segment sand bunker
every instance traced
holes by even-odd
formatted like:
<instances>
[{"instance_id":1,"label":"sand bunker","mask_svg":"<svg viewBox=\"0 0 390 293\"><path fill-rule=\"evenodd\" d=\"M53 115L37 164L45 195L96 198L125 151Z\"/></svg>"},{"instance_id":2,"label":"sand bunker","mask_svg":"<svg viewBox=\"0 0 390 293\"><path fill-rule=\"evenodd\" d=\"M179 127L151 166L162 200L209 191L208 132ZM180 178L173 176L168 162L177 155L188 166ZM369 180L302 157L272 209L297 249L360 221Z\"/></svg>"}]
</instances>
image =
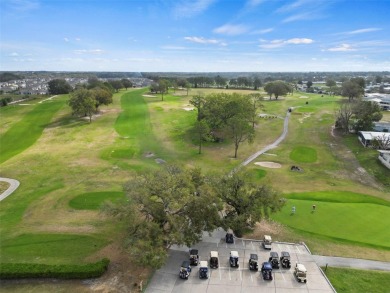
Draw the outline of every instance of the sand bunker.
<instances>
[{"instance_id":1,"label":"sand bunker","mask_svg":"<svg viewBox=\"0 0 390 293\"><path fill-rule=\"evenodd\" d=\"M299 98L303 99L307 99L309 97L307 96L300 96Z\"/></svg>"},{"instance_id":2,"label":"sand bunker","mask_svg":"<svg viewBox=\"0 0 390 293\"><path fill-rule=\"evenodd\" d=\"M145 95L147 94L143 95L143 97L156 97L158 96L152 95Z\"/></svg>"},{"instance_id":3,"label":"sand bunker","mask_svg":"<svg viewBox=\"0 0 390 293\"><path fill-rule=\"evenodd\" d=\"M190 111L194 110L194 107L184 107L183 109L186 111Z\"/></svg>"},{"instance_id":4,"label":"sand bunker","mask_svg":"<svg viewBox=\"0 0 390 293\"><path fill-rule=\"evenodd\" d=\"M272 168L281 168L281 164L273 162L257 162L253 164L258 165L263 167Z\"/></svg>"}]
</instances>

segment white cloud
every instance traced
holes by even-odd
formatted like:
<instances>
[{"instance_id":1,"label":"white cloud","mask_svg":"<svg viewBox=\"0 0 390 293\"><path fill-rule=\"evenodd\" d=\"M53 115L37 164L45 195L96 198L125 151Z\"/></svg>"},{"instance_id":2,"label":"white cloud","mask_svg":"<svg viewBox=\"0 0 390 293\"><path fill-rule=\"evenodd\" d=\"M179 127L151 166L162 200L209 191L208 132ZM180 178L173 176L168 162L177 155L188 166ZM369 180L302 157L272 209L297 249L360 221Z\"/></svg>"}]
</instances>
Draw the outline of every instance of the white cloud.
<instances>
[{"instance_id":1,"label":"white cloud","mask_svg":"<svg viewBox=\"0 0 390 293\"><path fill-rule=\"evenodd\" d=\"M179 18L182 17L192 17L197 15L208 9L216 0L198 0L194 1L188 0L184 0L186 1L182 1L175 7L173 12L174 16Z\"/></svg>"},{"instance_id":2,"label":"white cloud","mask_svg":"<svg viewBox=\"0 0 390 293\"><path fill-rule=\"evenodd\" d=\"M104 51L100 49L84 50L86 49L81 49L77 50L72 51L76 54L100 54L104 53Z\"/></svg>"},{"instance_id":3,"label":"white cloud","mask_svg":"<svg viewBox=\"0 0 390 293\"><path fill-rule=\"evenodd\" d=\"M246 6L251 7L255 7L259 5L265 1L263 0L248 0L246 4Z\"/></svg>"},{"instance_id":4,"label":"white cloud","mask_svg":"<svg viewBox=\"0 0 390 293\"><path fill-rule=\"evenodd\" d=\"M293 39L283 40L284 39L268 41L264 40L259 40L264 44L258 46L261 48L268 49L270 49L277 48L292 44L293 45L306 44L310 44L314 42L314 40L306 38L291 38Z\"/></svg>"},{"instance_id":5,"label":"white cloud","mask_svg":"<svg viewBox=\"0 0 390 293\"><path fill-rule=\"evenodd\" d=\"M81 38L75 38L76 41L81 41Z\"/></svg>"},{"instance_id":6,"label":"white cloud","mask_svg":"<svg viewBox=\"0 0 390 293\"><path fill-rule=\"evenodd\" d=\"M327 49L327 51L336 52L343 52L352 51L356 51L356 49L354 49L351 45L347 44L343 44L339 45L339 46Z\"/></svg>"},{"instance_id":7,"label":"white cloud","mask_svg":"<svg viewBox=\"0 0 390 293\"><path fill-rule=\"evenodd\" d=\"M381 28L366 28L364 29L360 29L352 31L347 32L344 34L358 34L372 32L382 30Z\"/></svg>"},{"instance_id":8,"label":"white cloud","mask_svg":"<svg viewBox=\"0 0 390 293\"><path fill-rule=\"evenodd\" d=\"M266 34L271 32L275 29L273 28L269 28L265 29L257 30L251 32L251 34Z\"/></svg>"},{"instance_id":9,"label":"white cloud","mask_svg":"<svg viewBox=\"0 0 390 293\"><path fill-rule=\"evenodd\" d=\"M13 52L8 55L11 57L15 57L20 55L16 52Z\"/></svg>"},{"instance_id":10,"label":"white cloud","mask_svg":"<svg viewBox=\"0 0 390 293\"><path fill-rule=\"evenodd\" d=\"M179 46L172 46L168 45L166 46L161 46L160 48L164 50L185 50L186 48L187 47Z\"/></svg>"},{"instance_id":11,"label":"white cloud","mask_svg":"<svg viewBox=\"0 0 390 293\"><path fill-rule=\"evenodd\" d=\"M13 10L20 12L26 12L37 9L41 6L40 5L39 1L33 0L11 0L9 1L8 2L8 6Z\"/></svg>"},{"instance_id":12,"label":"white cloud","mask_svg":"<svg viewBox=\"0 0 390 293\"><path fill-rule=\"evenodd\" d=\"M206 39L202 37L185 37L184 39L191 42L203 44L218 44L223 46L227 45L226 44L218 40L214 39Z\"/></svg>"},{"instance_id":13,"label":"white cloud","mask_svg":"<svg viewBox=\"0 0 390 293\"><path fill-rule=\"evenodd\" d=\"M276 12L281 13L289 12L298 8L306 4L307 4L308 0L299 0L289 4L285 5L276 10Z\"/></svg>"},{"instance_id":14,"label":"white cloud","mask_svg":"<svg viewBox=\"0 0 390 293\"><path fill-rule=\"evenodd\" d=\"M64 40L65 42L69 42L69 39L65 37Z\"/></svg>"},{"instance_id":15,"label":"white cloud","mask_svg":"<svg viewBox=\"0 0 390 293\"><path fill-rule=\"evenodd\" d=\"M229 35L237 35L242 34L248 31L248 29L246 26L242 25L234 25L226 24L222 26L214 29L213 32L215 33Z\"/></svg>"}]
</instances>

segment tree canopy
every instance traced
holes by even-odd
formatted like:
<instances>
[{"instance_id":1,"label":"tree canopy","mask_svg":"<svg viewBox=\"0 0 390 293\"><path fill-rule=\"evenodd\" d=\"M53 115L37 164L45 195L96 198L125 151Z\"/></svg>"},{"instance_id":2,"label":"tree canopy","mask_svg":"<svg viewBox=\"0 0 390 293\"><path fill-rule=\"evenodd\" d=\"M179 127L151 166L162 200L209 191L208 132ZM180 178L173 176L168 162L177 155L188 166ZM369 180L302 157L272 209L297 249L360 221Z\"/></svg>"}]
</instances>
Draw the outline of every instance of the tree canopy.
<instances>
[{"instance_id":1,"label":"tree canopy","mask_svg":"<svg viewBox=\"0 0 390 293\"><path fill-rule=\"evenodd\" d=\"M72 90L72 88L68 82L64 79L54 79L48 82L48 88L49 94L57 95L58 94L67 94L71 92Z\"/></svg>"},{"instance_id":2,"label":"tree canopy","mask_svg":"<svg viewBox=\"0 0 390 293\"><path fill-rule=\"evenodd\" d=\"M264 89L267 92L271 99L273 94L274 95L276 100L279 96L284 95L285 95L293 90L292 89L291 86L287 83L283 81L279 80L275 81L272 81L265 84Z\"/></svg>"}]
</instances>

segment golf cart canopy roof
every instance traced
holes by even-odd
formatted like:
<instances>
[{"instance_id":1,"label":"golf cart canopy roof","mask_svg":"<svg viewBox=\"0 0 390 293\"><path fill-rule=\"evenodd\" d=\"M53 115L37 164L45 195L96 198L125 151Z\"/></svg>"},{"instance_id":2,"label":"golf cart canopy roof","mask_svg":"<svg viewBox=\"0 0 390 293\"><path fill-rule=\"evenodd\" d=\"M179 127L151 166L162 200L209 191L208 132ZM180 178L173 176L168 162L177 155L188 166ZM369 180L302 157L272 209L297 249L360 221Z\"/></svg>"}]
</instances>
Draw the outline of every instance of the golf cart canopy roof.
<instances>
[{"instance_id":1,"label":"golf cart canopy roof","mask_svg":"<svg viewBox=\"0 0 390 293\"><path fill-rule=\"evenodd\" d=\"M206 261L200 261L200 268L207 268L208 266L208 262Z\"/></svg>"},{"instance_id":2,"label":"golf cart canopy roof","mask_svg":"<svg viewBox=\"0 0 390 293\"><path fill-rule=\"evenodd\" d=\"M274 258L278 258L278 256L277 252L270 252L270 257Z\"/></svg>"},{"instance_id":3,"label":"golf cart canopy roof","mask_svg":"<svg viewBox=\"0 0 390 293\"><path fill-rule=\"evenodd\" d=\"M227 234L232 234L233 236L233 230L232 229L228 229L227 232Z\"/></svg>"},{"instance_id":4,"label":"golf cart canopy roof","mask_svg":"<svg viewBox=\"0 0 390 293\"><path fill-rule=\"evenodd\" d=\"M190 251L190 255L198 255L198 250L196 249L191 249Z\"/></svg>"},{"instance_id":5,"label":"golf cart canopy roof","mask_svg":"<svg viewBox=\"0 0 390 293\"><path fill-rule=\"evenodd\" d=\"M264 240L268 242L271 242L272 240L271 236L267 235L264 235Z\"/></svg>"},{"instance_id":6,"label":"golf cart canopy roof","mask_svg":"<svg viewBox=\"0 0 390 293\"><path fill-rule=\"evenodd\" d=\"M216 251L210 251L210 257L215 258L213 257L218 258L218 252Z\"/></svg>"},{"instance_id":7,"label":"golf cart canopy roof","mask_svg":"<svg viewBox=\"0 0 390 293\"><path fill-rule=\"evenodd\" d=\"M186 268L190 266L190 262L188 261L183 261L181 267Z\"/></svg>"},{"instance_id":8,"label":"golf cart canopy roof","mask_svg":"<svg viewBox=\"0 0 390 293\"><path fill-rule=\"evenodd\" d=\"M239 256L238 252L236 251L231 251L230 254L231 257L235 257L238 258Z\"/></svg>"},{"instance_id":9,"label":"golf cart canopy roof","mask_svg":"<svg viewBox=\"0 0 390 293\"><path fill-rule=\"evenodd\" d=\"M302 264L296 264L296 267L299 272L305 272L306 274L307 271L304 265Z\"/></svg>"},{"instance_id":10,"label":"golf cart canopy roof","mask_svg":"<svg viewBox=\"0 0 390 293\"><path fill-rule=\"evenodd\" d=\"M258 255L256 254L250 254L250 259L254 260L258 260Z\"/></svg>"},{"instance_id":11,"label":"golf cart canopy roof","mask_svg":"<svg viewBox=\"0 0 390 293\"><path fill-rule=\"evenodd\" d=\"M271 263L267 262L264 262L262 266L262 269L267 270L272 270L272 266Z\"/></svg>"},{"instance_id":12,"label":"golf cart canopy roof","mask_svg":"<svg viewBox=\"0 0 390 293\"><path fill-rule=\"evenodd\" d=\"M290 258L290 256L289 252L283 251L281 253L281 257L288 258L286 257Z\"/></svg>"}]
</instances>

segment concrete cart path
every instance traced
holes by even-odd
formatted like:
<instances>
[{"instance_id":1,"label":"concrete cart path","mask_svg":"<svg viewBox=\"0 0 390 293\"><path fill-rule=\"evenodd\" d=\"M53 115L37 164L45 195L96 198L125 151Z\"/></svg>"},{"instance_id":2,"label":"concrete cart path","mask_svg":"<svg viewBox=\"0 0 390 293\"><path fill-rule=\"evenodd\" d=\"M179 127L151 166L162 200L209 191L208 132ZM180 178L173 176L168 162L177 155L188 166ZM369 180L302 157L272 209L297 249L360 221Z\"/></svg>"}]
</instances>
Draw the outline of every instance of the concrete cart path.
<instances>
[{"instance_id":1,"label":"concrete cart path","mask_svg":"<svg viewBox=\"0 0 390 293\"><path fill-rule=\"evenodd\" d=\"M237 171L242 167L247 165L257 158L257 157L266 152L278 146L280 142L284 140L288 132L288 126L289 120L291 113L288 111L284 120L284 125L283 132L280 136L276 141L260 150L249 157L237 167L234 171Z\"/></svg>"},{"instance_id":2,"label":"concrete cart path","mask_svg":"<svg viewBox=\"0 0 390 293\"><path fill-rule=\"evenodd\" d=\"M8 182L10 184L9 188L0 195L0 201L1 201L7 197L11 194L19 187L20 183L18 180L6 178L0 177L0 181Z\"/></svg>"},{"instance_id":3,"label":"concrete cart path","mask_svg":"<svg viewBox=\"0 0 390 293\"><path fill-rule=\"evenodd\" d=\"M337 257L325 256L316 255L312 255L318 266L325 267L327 263L328 267L337 267L352 268L366 270L373 270L390 271L390 262L385 262L369 260L352 258Z\"/></svg>"}]
</instances>

